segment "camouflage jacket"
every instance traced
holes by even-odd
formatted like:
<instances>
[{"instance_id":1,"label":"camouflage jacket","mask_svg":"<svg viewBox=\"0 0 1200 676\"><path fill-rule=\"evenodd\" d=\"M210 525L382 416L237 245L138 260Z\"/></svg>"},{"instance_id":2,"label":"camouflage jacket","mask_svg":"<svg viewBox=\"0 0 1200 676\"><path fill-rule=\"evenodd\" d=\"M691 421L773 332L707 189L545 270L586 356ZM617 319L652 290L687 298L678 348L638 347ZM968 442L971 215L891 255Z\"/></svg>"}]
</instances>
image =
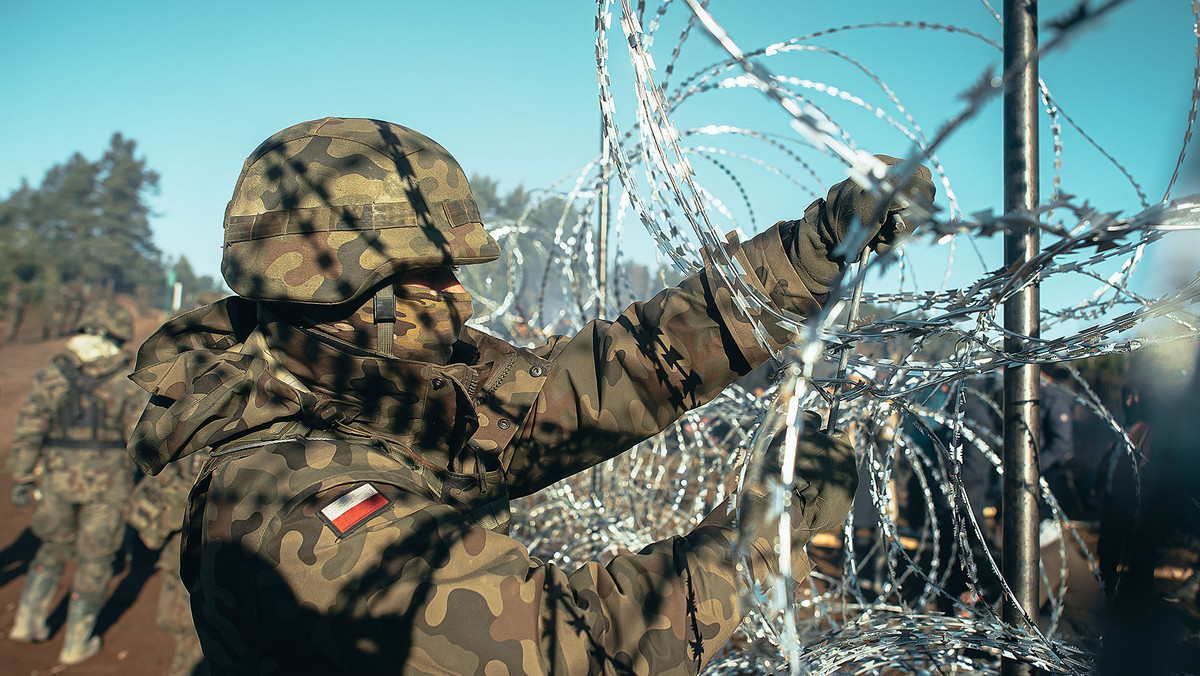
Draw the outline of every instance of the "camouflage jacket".
<instances>
[{"instance_id":1,"label":"camouflage jacket","mask_svg":"<svg viewBox=\"0 0 1200 676\"><path fill-rule=\"evenodd\" d=\"M8 469L15 481L33 481L35 468L39 462L44 462L41 490L72 502L85 503L123 503L132 488L134 466L125 450L126 442L146 404L147 395L128 380L131 357L126 352L85 362L69 349L52 358L52 363L35 373L28 395L17 417Z\"/></svg>"},{"instance_id":2,"label":"camouflage jacket","mask_svg":"<svg viewBox=\"0 0 1200 676\"><path fill-rule=\"evenodd\" d=\"M166 324L142 346L133 379L153 394L130 447L135 459L150 473L189 453L206 450L209 459L190 494L181 562L205 652L217 671L229 673L348 672L368 667L403 673L696 674L740 624L729 524L713 518L689 534L571 572L538 561L506 533L509 501L612 457L667 426L686 410L704 403L769 356L711 268L608 321L595 321L573 338L556 337L540 349L525 350L468 328L447 366L384 358L280 321L265 307L234 297L188 313ZM754 283L784 308L804 312L815 307L772 229L733 249ZM792 336L774 327L770 349L782 347Z\"/></svg>"}]
</instances>

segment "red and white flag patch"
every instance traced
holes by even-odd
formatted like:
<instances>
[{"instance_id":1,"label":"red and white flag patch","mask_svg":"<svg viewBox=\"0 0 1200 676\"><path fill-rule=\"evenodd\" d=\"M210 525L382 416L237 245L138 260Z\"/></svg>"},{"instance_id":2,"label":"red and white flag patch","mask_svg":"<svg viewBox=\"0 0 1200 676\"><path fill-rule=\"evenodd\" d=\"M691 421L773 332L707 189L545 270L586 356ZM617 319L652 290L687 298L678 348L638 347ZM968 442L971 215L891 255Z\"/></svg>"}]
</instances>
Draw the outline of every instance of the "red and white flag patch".
<instances>
[{"instance_id":1,"label":"red and white flag patch","mask_svg":"<svg viewBox=\"0 0 1200 676\"><path fill-rule=\"evenodd\" d=\"M320 510L319 513L340 538L385 508L390 504L390 500L369 483L364 483L347 492Z\"/></svg>"}]
</instances>

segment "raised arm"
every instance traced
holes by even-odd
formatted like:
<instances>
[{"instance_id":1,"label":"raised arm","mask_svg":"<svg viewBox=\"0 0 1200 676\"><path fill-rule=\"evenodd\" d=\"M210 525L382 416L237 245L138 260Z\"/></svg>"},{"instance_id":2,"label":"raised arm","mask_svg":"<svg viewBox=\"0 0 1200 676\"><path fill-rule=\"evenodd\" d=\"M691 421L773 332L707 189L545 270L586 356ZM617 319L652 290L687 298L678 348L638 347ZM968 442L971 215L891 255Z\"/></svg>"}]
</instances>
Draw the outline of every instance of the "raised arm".
<instances>
[{"instance_id":1,"label":"raised arm","mask_svg":"<svg viewBox=\"0 0 1200 676\"><path fill-rule=\"evenodd\" d=\"M725 387L760 364L795 337L770 318L747 317L735 304L731 293L712 266L643 303L634 303L614 321L592 321L576 337L553 343L545 354L551 361L549 373L536 404L503 459L513 497L527 494L616 455L665 428L685 411L707 403ZM862 241L876 250L888 246L901 235L890 216L901 209L895 201L886 209L876 209L876 196L848 179L832 187L827 198L813 202L800 220L780 222L745 242L731 241L726 248L744 269L743 281L761 291L777 308L806 316L821 307L848 257L838 248L859 219L877 218ZM908 199L932 202L933 189L929 171L922 166L909 184ZM769 337L766 348L757 342L752 328L760 320ZM889 164L897 160L880 156Z\"/></svg>"}]
</instances>

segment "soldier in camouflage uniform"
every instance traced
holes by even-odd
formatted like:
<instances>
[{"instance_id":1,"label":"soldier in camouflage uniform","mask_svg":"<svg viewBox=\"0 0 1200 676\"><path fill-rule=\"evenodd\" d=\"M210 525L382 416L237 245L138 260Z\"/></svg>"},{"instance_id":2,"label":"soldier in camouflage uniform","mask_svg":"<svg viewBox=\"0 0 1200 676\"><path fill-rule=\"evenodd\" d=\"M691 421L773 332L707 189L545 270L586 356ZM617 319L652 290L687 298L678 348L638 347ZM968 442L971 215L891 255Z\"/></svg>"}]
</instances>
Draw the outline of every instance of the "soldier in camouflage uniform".
<instances>
[{"instance_id":1,"label":"soldier in camouflage uniform","mask_svg":"<svg viewBox=\"0 0 1200 676\"><path fill-rule=\"evenodd\" d=\"M91 636L98 612L103 603L124 531L123 506L132 488L134 467L124 448L148 397L128 380L131 358L120 346L134 336L131 313L114 302L90 307L81 320L78 334L69 339L63 352L34 376L26 402L18 412L9 467L14 480L12 503L19 507L28 506L34 494L35 468L41 463L40 495L32 516L32 530L44 542L33 559L10 638L25 642L46 640L49 632L45 622L60 575L68 561L74 559L76 568L69 603L65 641L59 658L65 664L76 664L89 658L100 649L100 637Z\"/></svg>"},{"instance_id":2,"label":"soldier in camouflage uniform","mask_svg":"<svg viewBox=\"0 0 1200 676\"><path fill-rule=\"evenodd\" d=\"M65 323L69 301L69 292L67 288L55 274L47 277L47 288L43 299L42 316L43 321L42 336L45 339L67 335L68 331Z\"/></svg>"},{"instance_id":3,"label":"soldier in camouflage uniform","mask_svg":"<svg viewBox=\"0 0 1200 676\"><path fill-rule=\"evenodd\" d=\"M86 306L87 290L82 280L78 278L66 285L66 296L64 300L64 314L59 335L69 335L82 320L82 314Z\"/></svg>"},{"instance_id":4,"label":"soldier in camouflage uniform","mask_svg":"<svg viewBox=\"0 0 1200 676\"><path fill-rule=\"evenodd\" d=\"M218 673L390 672L476 674L695 673L719 650L741 621L731 514L719 508L691 533L570 572L531 558L524 546L507 536L510 501L615 456L662 429L770 356L711 267L627 310L614 321L594 321L573 338L558 336L536 349L518 348L465 325L472 303L450 267L494 260L500 249L483 227L463 170L443 147L411 129L375 120L328 118L292 126L269 138L247 159L226 212L223 275L237 295L173 319L142 345L133 379L153 394L130 445L136 459L150 474L193 452L207 456L185 514L181 570L205 653ZM747 242L728 244L752 283L781 308L808 313L819 307L844 262L833 253L857 214L869 224L877 247L894 237L870 193L844 182L808 209L803 220L780 223ZM794 570L802 577L810 567L802 547L810 535L844 520L855 485L853 452L844 434L822 435L810 424L800 442L801 487L793 501ZM778 562L769 540L754 542L750 573L761 580ZM775 350L794 337L766 321ZM933 186L925 170L911 182L930 201Z\"/></svg>"},{"instance_id":5,"label":"soldier in camouflage uniform","mask_svg":"<svg viewBox=\"0 0 1200 676\"><path fill-rule=\"evenodd\" d=\"M134 489L127 506L127 520L148 548L161 551L157 564L162 581L157 612L158 627L173 638L175 649L168 671L168 676L194 676L208 672L192 617L188 593L181 580L179 568L181 531L188 494L205 461L204 454L193 454L169 465L156 476L144 476Z\"/></svg>"},{"instance_id":6,"label":"soldier in camouflage uniform","mask_svg":"<svg viewBox=\"0 0 1200 676\"><path fill-rule=\"evenodd\" d=\"M5 338L5 342L14 342L24 317L25 307L25 297L23 291L23 285L17 281L12 281L7 296L6 309L8 322L8 326Z\"/></svg>"}]
</instances>

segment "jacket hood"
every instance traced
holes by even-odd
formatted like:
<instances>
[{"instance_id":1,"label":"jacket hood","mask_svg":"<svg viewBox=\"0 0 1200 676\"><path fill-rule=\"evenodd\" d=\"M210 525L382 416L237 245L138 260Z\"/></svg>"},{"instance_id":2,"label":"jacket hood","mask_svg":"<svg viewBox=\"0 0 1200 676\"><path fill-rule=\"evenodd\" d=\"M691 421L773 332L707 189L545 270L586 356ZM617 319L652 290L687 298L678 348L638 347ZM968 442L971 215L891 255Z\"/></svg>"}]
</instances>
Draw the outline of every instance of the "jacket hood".
<instances>
[{"instance_id":1,"label":"jacket hood","mask_svg":"<svg viewBox=\"0 0 1200 676\"><path fill-rule=\"evenodd\" d=\"M254 422L235 415L242 408L249 392L255 389L282 395L287 393L271 381L264 360L245 350L245 343L257 324L256 303L236 297L229 297L166 321L139 349L131 380L152 395L130 439L129 448L134 460L148 473L157 474L167 463L246 430Z\"/></svg>"}]
</instances>

